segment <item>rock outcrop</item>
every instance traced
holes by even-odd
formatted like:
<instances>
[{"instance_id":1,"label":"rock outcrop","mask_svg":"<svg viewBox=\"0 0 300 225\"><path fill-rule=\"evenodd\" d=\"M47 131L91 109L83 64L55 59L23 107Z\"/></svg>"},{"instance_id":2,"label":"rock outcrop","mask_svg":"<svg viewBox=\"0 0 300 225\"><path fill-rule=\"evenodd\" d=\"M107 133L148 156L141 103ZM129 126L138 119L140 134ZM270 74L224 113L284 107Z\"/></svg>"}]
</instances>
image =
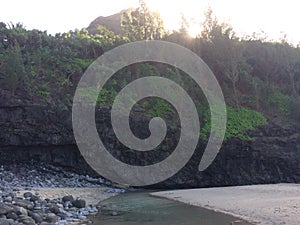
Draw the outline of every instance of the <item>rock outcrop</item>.
<instances>
[{"instance_id":1,"label":"rock outcrop","mask_svg":"<svg viewBox=\"0 0 300 225\"><path fill-rule=\"evenodd\" d=\"M224 186L258 184L274 183L291 182L300 183L300 126L293 126L288 129L284 129L274 124L270 123L266 126L262 127L248 133L254 139L251 141L244 141L237 139L231 139L223 143L222 147L214 162L205 171L201 172L197 171L202 153L201 149L205 148L205 144L201 144L188 164L177 174L161 184L155 185L158 188L182 188L201 187Z\"/></svg>"},{"instance_id":2,"label":"rock outcrop","mask_svg":"<svg viewBox=\"0 0 300 225\"><path fill-rule=\"evenodd\" d=\"M200 141L192 158L182 170L174 176L163 182L151 187L160 188L183 188L253 184L264 183L295 182L300 182L300 126L295 126L288 128L282 128L270 122L267 126L260 127L253 131L248 132L253 141L244 141L234 138L224 142L219 154L212 165L202 173L197 170L206 143ZM45 105L36 105L30 104L24 100L5 100L0 98L0 157L2 161L28 160L32 159L70 167L87 172L94 173L81 156L76 146L72 131L71 111L55 108ZM128 151L116 138L110 124L109 109L103 114L97 121L99 135L108 146L112 155L125 162L138 165L144 165L162 160L172 153L167 149L174 149L180 133L177 129L169 129L163 148L147 155L133 151ZM147 128L147 118L132 115L132 124L133 133L137 133L142 137L146 137L150 134Z\"/></svg>"},{"instance_id":3,"label":"rock outcrop","mask_svg":"<svg viewBox=\"0 0 300 225\"><path fill-rule=\"evenodd\" d=\"M97 32L97 28L99 25L102 26L118 35L124 33L121 27L121 18L124 12L125 12L131 9L126 9L128 10L122 10L121 12L108 16L100 16L93 20L87 28L88 31L92 34L96 34Z\"/></svg>"}]
</instances>

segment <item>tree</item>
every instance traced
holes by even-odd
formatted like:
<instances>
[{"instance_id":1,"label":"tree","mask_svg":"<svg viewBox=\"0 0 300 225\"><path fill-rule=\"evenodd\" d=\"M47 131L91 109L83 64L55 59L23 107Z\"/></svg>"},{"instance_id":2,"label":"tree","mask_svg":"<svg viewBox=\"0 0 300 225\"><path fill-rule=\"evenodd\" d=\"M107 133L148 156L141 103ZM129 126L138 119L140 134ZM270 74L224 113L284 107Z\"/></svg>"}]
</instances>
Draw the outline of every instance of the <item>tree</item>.
<instances>
[{"instance_id":1,"label":"tree","mask_svg":"<svg viewBox=\"0 0 300 225\"><path fill-rule=\"evenodd\" d=\"M147 40L162 39L165 34L164 26L163 21L159 14L159 13L150 11L144 0L140 0L140 7L133 11L128 11L123 14L121 20L121 26L124 31L126 36L132 41L143 40Z\"/></svg>"},{"instance_id":2,"label":"tree","mask_svg":"<svg viewBox=\"0 0 300 225\"><path fill-rule=\"evenodd\" d=\"M228 55L228 59L225 63L224 69L224 73L229 80L230 80L232 85L235 102L237 108L239 112L240 110L239 96L237 88L237 82L239 81L240 77L240 69L239 67L242 61L243 47L238 43L233 40L227 40L227 44L223 43L227 46L226 50L227 50L226 54Z\"/></svg>"},{"instance_id":3,"label":"tree","mask_svg":"<svg viewBox=\"0 0 300 225\"><path fill-rule=\"evenodd\" d=\"M0 79L1 83L5 85L11 92L12 95L15 95L15 92L18 87L24 80L24 66L20 48L19 44L16 41L14 46L10 46L4 53L3 58L3 63L1 64L0 71Z\"/></svg>"},{"instance_id":4,"label":"tree","mask_svg":"<svg viewBox=\"0 0 300 225\"><path fill-rule=\"evenodd\" d=\"M206 12L204 13L205 17L205 19L203 23L202 24L202 28L201 37L205 40L209 41L213 39L214 38L213 36L215 32L215 31L219 30L219 25L217 19L213 14L213 12L211 8L208 8Z\"/></svg>"},{"instance_id":5,"label":"tree","mask_svg":"<svg viewBox=\"0 0 300 225\"><path fill-rule=\"evenodd\" d=\"M189 32L190 25L186 17L182 14L181 15L181 25L179 31L179 33L184 34L182 35L187 36L188 34L188 30Z\"/></svg>"},{"instance_id":6,"label":"tree","mask_svg":"<svg viewBox=\"0 0 300 225\"><path fill-rule=\"evenodd\" d=\"M203 23L202 24L202 31L200 35L201 37L202 38L207 41L212 42L217 39L221 38L226 37L229 39L231 39L235 38L235 33L232 28L228 23L222 22L224 23L219 23L219 22L213 13L212 9L210 8L209 7L205 13L205 19Z\"/></svg>"},{"instance_id":7,"label":"tree","mask_svg":"<svg viewBox=\"0 0 300 225\"><path fill-rule=\"evenodd\" d=\"M282 44L279 47L280 54L279 55L281 64L282 64L281 68L283 71L283 77L286 77L286 75L289 77L290 85L289 91L294 97L297 96L296 84L295 79L295 75L299 72L299 68L297 68L297 63L299 63L300 55L299 51L292 48L287 42L282 40Z\"/></svg>"},{"instance_id":8,"label":"tree","mask_svg":"<svg viewBox=\"0 0 300 225\"><path fill-rule=\"evenodd\" d=\"M98 25L95 30L94 35L92 35L93 39L99 42L99 43L105 51L110 49L121 44L128 42L128 39L119 35L117 35L112 31L111 31L104 27L100 25Z\"/></svg>"},{"instance_id":9,"label":"tree","mask_svg":"<svg viewBox=\"0 0 300 225\"><path fill-rule=\"evenodd\" d=\"M233 91L235 104L238 110L240 109L239 96L237 86L240 76L240 66L242 63L243 46L235 35L235 33L230 25L226 23L222 23L220 24L214 15L212 10L210 7L205 14L205 20L202 25L203 27L201 35L204 45L203 47L206 55L206 59L207 59L211 62L207 64L212 65L220 81L224 81L229 80Z\"/></svg>"}]
</instances>

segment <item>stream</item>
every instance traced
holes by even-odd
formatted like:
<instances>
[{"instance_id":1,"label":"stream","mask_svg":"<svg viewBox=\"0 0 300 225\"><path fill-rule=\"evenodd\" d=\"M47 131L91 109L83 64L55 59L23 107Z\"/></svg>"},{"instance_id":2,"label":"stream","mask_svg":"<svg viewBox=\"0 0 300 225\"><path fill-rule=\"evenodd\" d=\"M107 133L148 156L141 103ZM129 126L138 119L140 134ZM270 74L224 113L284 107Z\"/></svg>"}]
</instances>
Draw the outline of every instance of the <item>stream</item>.
<instances>
[{"instance_id":1,"label":"stream","mask_svg":"<svg viewBox=\"0 0 300 225\"><path fill-rule=\"evenodd\" d=\"M248 225L252 224L238 218L228 215L203 208L187 205L179 202L151 196L145 192L135 192L131 193L122 194L99 203L101 207L101 213L97 214L93 219L94 224L101 225L203 225L234 225L232 224L241 225Z\"/></svg>"}]
</instances>

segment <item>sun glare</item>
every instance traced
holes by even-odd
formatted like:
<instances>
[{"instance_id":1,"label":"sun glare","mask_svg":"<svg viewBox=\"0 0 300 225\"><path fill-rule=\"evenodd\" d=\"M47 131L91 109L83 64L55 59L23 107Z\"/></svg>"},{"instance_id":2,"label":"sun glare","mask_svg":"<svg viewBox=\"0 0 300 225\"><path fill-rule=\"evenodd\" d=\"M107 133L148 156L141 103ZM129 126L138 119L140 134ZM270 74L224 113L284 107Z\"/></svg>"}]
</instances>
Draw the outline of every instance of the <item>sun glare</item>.
<instances>
[{"instance_id":1,"label":"sun glare","mask_svg":"<svg viewBox=\"0 0 300 225\"><path fill-rule=\"evenodd\" d=\"M268 39L273 39L278 40L282 33L287 33L287 37L297 43L300 41L300 32L297 28L300 14L298 12L300 2L292 0L286 0L284 4L274 1L273 2L256 0L246 2L233 0L180 0L176 1L172 0L145 0L150 9L159 12L164 21L166 29L171 31L180 29L182 15L189 21L195 21L190 26L189 34L193 37L198 33L201 28L200 22L204 20L204 12L210 6L220 22L226 21L231 24L236 33L250 36L254 33L263 31L268 35ZM21 22L29 29L35 29L46 30L52 34L59 32L65 32L75 29L80 29L86 27L96 18L100 16L108 16L119 12L124 9L132 7L138 7L140 0L113 0L109 1L89 0L82 2L79 1L75 2L55 0L42 2L43 4L36 0L28 0L24 1L14 0L9 1L4 1L0 7L15 10L3 10L0 14L0 20L6 23L16 23ZM14 5L18 5L17 9Z\"/></svg>"},{"instance_id":2,"label":"sun glare","mask_svg":"<svg viewBox=\"0 0 300 225\"><path fill-rule=\"evenodd\" d=\"M182 21L182 15L186 19L189 24L189 28L188 32L191 37L195 37L200 31L200 19L203 19L203 13L206 8L208 8L208 3L205 1L198 1L193 0L179 1L176 2L167 0L163 1L159 0L146 0L147 5L149 6L150 10L157 11L159 12L164 21L165 28L170 31L177 30L181 27ZM201 2L201 4L198 3Z\"/></svg>"},{"instance_id":3,"label":"sun glare","mask_svg":"<svg viewBox=\"0 0 300 225\"><path fill-rule=\"evenodd\" d=\"M190 22L189 34L194 38L200 31L201 27L200 22L204 20L204 12L210 6L220 22L229 22L232 26L236 33L242 36L246 34L251 35L255 32L265 31L268 35L268 39L274 39L278 40L278 38L282 32L288 33L288 37L296 40L300 38L300 34L296 28L295 30L297 20L293 19L297 14L296 9L299 7L293 7L289 8L287 3L284 5L277 3L272 4L272 11L268 11L266 15L266 11L270 6L269 2L260 2L259 5L251 2L246 2L231 0L227 1L219 0L191 0L177 1L163 0L165 1L157 0L145 0L151 10L158 11L164 20L165 26L170 31L179 29L181 24L181 14ZM296 3L292 4L296 6ZM291 0L286 1L292 2ZM258 0L253 1L258 2Z\"/></svg>"}]
</instances>

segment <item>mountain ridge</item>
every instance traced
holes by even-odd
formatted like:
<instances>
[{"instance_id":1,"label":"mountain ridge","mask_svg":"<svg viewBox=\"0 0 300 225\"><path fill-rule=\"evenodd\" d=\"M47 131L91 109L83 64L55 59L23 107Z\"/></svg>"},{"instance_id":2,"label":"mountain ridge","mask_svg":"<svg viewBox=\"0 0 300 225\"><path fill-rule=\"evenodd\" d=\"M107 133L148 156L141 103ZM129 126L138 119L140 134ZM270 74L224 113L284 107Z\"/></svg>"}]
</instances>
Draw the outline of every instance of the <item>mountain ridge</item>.
<instances>
[{"instance_id":1,"label":"mountain ridge","mask_svg":"<svg viewBox=\"0 0 300 225\"><path fill-rule=\"evenodd\" d=\"M96 34L97 32L97 27L100 25L113 32L118 35L120 34L124 34L124 33L121 27L121 18L124 12L126 12L131 10L134 8L129 8L127 9L121 10L120 12L107 16L100 16L95 19L91 22L87 28L88 32L92 34Z\"/></svg>"}]
</instances>

